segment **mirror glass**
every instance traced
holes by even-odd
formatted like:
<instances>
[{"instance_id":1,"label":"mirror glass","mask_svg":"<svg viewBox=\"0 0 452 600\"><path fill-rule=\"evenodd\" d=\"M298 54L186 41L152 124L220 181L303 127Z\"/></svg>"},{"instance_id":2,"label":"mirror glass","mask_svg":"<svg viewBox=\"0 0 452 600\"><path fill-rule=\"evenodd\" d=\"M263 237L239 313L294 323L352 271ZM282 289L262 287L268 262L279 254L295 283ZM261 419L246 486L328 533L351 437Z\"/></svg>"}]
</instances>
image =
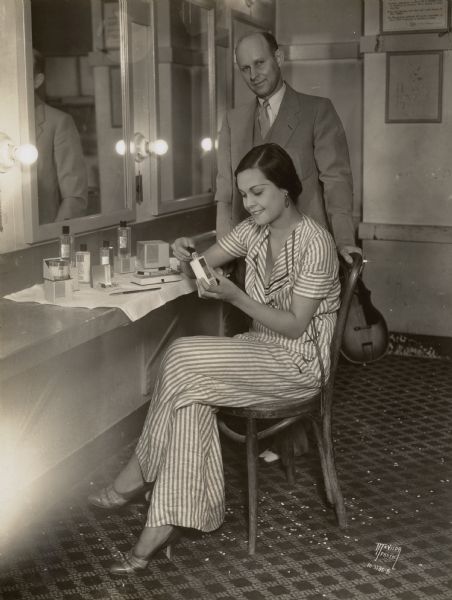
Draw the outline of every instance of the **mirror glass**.
<instances>
[{"instance_id":1,"label":"mirror glass","mask_svg":"<svg viewBox=\"0 0 452 600\"><path fill-rule=\"evenodd\" d=\"M159 95L158 110L158 137L166 141L168 145L168 151L159 158L160 201L162 202L212 193L213 150L212 131L212 115L209 67L209 37L214 25L213 16L209 14L211 7L210 3L194 2L187 0L173 0L168 3L157 3L158 14L157 20L158 72ZM169 27L165 27L164 23L169 23Z\"/></svg>"},{"instance_id":2,"label":"mirror glass","mask_svg":"<svg viewBox=\"0 0 452 600\"><path fill-rule=\"evenodd\" d=\"M38 149L37 174L39 225L80 217L114 213L125 208L124 162L123 153L123 129L120 54L119 0L31 0L31 26L33 46L36 144Z\"/></svg>"}]
</instances>

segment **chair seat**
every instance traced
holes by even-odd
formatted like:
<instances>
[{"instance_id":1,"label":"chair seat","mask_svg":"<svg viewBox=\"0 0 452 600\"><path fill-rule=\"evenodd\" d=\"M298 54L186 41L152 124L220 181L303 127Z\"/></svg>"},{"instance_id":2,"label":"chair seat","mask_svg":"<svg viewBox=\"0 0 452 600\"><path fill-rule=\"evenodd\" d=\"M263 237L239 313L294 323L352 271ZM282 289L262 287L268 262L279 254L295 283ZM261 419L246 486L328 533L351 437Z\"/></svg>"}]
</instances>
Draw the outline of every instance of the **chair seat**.
<instances>
[{"instance_id":1,"label":"chair seat","mask_svg":"<svg viewBox=\"0 0 452 600\"><path fill-rule=\"evenodd\" d=\"M220 408L220 414L232 415L244 418L269 419L302 416L308 414L312 414L316 407L320 408L321 395L318 391L314 396L305 399L293 401L281 400L281 399L239 407L235 406L226 406Z\"/></svg>"}]
</instances>

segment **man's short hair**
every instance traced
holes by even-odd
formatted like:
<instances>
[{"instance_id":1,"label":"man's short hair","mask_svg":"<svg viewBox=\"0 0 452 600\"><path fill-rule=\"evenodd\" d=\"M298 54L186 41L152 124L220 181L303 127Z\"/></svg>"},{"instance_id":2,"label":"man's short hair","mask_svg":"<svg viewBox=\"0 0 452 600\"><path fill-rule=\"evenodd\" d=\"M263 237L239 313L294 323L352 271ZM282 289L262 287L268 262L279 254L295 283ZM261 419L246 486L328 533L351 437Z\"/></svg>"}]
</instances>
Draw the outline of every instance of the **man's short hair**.
<instances>
[{"instance_id":1,"label":"man's short hair","mask_svg":"<svg viewBox=\"0 0 452 600\"><path fill-rule=\"evenodd\" d=\"M266 41L270 51L273 55L277 51L279 47L277 41L273 34L268 31L250 31L241 36L236 45L235 50L236 50L241 42L245 39L254 35L261 35Z\"/></svg>"},{"instance_id":2,"label":"man's short hair","mask_svg":"<svg viewBox=\"0 0 452 600\"><path fill-rule=\"evenodd\" d=\"M270 50L273 54L277 51L279 47L277 42L273 34L267 31L265 31L261 32L261 34L265 39L266 40Z\"/></svg>"},{"instance_id":3,"label":"man's short hair","mask_svg":"<svg viewBox=\"0 0 452 600\"><path fill-rule=\"evenodd\" d=\"M36 75L40 73L45 73L45 60L43 55L38 50L34 49L33 50L33 74Z\"/></svg>"}]
</instances>

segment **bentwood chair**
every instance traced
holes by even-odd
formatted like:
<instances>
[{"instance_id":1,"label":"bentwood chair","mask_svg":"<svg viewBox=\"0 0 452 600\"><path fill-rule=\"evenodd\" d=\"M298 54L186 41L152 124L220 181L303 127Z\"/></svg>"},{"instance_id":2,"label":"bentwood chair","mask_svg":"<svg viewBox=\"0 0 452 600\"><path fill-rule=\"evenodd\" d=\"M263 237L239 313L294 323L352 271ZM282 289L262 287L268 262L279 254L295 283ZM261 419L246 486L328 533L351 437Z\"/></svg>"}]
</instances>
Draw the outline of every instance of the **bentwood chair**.
<instances>
[{"instance_id":1,"label":"bentwood chair","mask_svg":"<svg viewBox=\"0 0 452 600\"><path fill-rule=\"evenodd\" d=\"M285 432L280 438L281 459L285 470L288 483L293 485L295 476L293 439L290 434L301 420L310 422L312 427L319 452L327 500L329 504L334 507L339 527L346 528L346 516L344 503L335 466L332 433L332 409L335 377L339 358L342 339L347 318L357 281L362 268L362 257L355 252L352 265L344 265L341 304L330 349L331 362L329 378L326 382L322 367L322 382L320 390L313 397L301 399L299 403L280 401L259 403L245 407L222 407L218 415L218 423L220 431L234 441L246 444L248 479L249 538L249 554L254 554L256 546L258 485L257 469L258 461L258 441ZM246 434L236 431L227 420L229 416L246 420ZM258 430L257 421L270 420L274 421L263 429Z\"/></svg>"}]
</instances>

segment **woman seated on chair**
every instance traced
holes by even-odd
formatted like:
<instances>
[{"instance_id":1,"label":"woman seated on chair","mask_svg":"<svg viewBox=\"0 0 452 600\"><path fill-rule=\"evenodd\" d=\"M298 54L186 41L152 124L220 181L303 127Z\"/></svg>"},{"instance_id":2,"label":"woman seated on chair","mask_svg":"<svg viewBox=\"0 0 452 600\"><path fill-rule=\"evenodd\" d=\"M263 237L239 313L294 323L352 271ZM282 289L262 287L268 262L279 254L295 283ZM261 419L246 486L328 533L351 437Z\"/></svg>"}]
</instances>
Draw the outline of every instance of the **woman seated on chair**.
<instances>
[{"instance_id":1,"label":"woman seated on chair","mask_svg":"<svg viewBox=\"0 0 452 600\"><path fill-rule=\"evenodd\" d=\"M278 399L298 401L314 394L321 384L320 354L327 376L329 365L329 349L339 305L338 259L335 244L327 230L297 210L295 203L302 187L291 159L284 149L275 144L265 144L254 148L242 159L235 172L237 186L243 198L244 207L251 215L206 251L204 255L210 266L217 269L216 285L198 284L200 297L230 302L252 318L249 332L230 337L199 336L180 338L171 344L163 357L145 424L133 457L110 486L89 497L90 504L107 509L119 508L152 481L153 485L146 523L133 549L111 568L112 573L123 574L145 569L151 557L160 549L169 545L181 528L193 528L206 532L217 529L223 523L225 508L224 482L221 453L215 412L224 405L244 406ZM246 261L246 293L222 274L219 267L243 255ZM173 242L173 250L185 272L189 270L191 239L182 237Z\"/></svg>"}]
</instances>

